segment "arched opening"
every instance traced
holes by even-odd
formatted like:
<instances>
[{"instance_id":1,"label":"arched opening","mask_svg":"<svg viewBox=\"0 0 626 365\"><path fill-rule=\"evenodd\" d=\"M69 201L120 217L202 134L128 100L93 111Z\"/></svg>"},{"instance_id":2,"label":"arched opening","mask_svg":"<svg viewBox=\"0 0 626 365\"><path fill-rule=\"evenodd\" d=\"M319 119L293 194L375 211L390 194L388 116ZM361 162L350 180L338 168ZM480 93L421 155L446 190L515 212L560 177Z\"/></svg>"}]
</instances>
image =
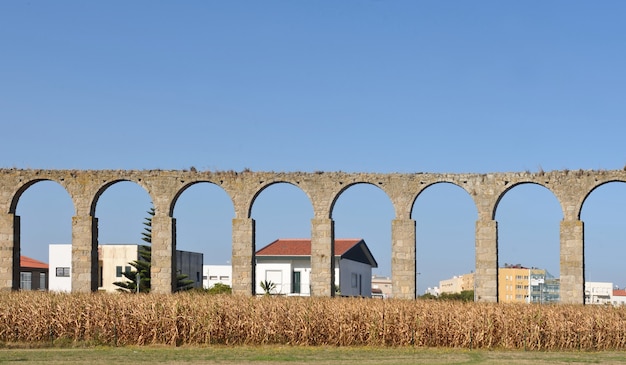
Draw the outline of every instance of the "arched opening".
<instances>
[{"instance_id":1,"label":"arched opening","mask_svg":"<svg viewBox=\"0 0 626 365\"><path fill-rule=\"evenodd\" d=\"M262 190L253 203L251 214L255 224L255 292L284 295L310 295L310 271L311 266L310 254L311 220L314 214L310 200L304 192L296 186L286 183L275 183ZM306 247L308 241L308 257Z\"/></svg>"},{"instance_id":2,"label":"arched opening","mask_svg":"<svg viewBox=\"0 0 626 365\"><path fill-rule=\"evenodd\" d=\"M339 288L341 295L350 295L371 296L373 289L384 289L383 285L390 283L391 275L391 224L395 216L393 205L385 192L374 185L362 183L350 186L342 192L333 206L332 217L335 222L335 246L340 239L363 239L376 262L375 266L362 262L353 269L348 265L335 265L335 283ZM388 292L383 291L382 295L386 296L391 294L391 287ZM346 264L354 260L346 260ZM374 294L379 294L377 290Z\"/></svg>"},{"instance_id":3,"label":"arched opening","mask_svg":"<svg viewBox=\"0 0 626 365\"><path fill-rule=\"evenodd\" d=\"M20 254L20 263L14 266L14 270L19 270L19 275L13 274L20 280L13 286L22 290L45 290L54 286L55 278L69 277L69 269L65 270L65 266L54 264L54 260L50 260L50 256L54 251L50 248L60 244L71 244L72 236L72 217L75 213L72 201L66 190L56 182L50 181L40 181L29 187L20 197L16 209L16 214L20 217L17 231L20 232L18 241Z\"/></svg>"},{"instance_id":4,"label":"arched opening","mask_svg":"<svg viewBox=\"0 0 626 365\"><path fill-rule=\"evenodd\" d=\"M612 182L600 186L593 190L584 202L581 214L581 219L584 223L584 258L585 280L585 304L618 304L613 295L613 289L626 289L626 275L624 275L624 257L626 257L626 207L626 183L620 182Z\"/></svg>"},{"instance_id":5,"label":"arched opening","mask_svg":"<svg viewBox=\"0 0 626 365\"><path fill-rule=\"evenodd\" d=\"M413 207L412 216L416 223L416 254L417 266L416 283L418 295L462 294L473 296L474 286L473 274L475 269L475 224L477 217L477 210L473 201L467 192L458 186L450 183L439 183L428 187L419 195Z\"/></svg>"},{"instance_id":6,"label":"arched opening","mask_svg":"<svg viewBox=\"0 0 626 365\"><path fill-rule=\"evenodd\" d=\"M137 262L150 264L149 254L144 252L144 245L150 252L151 246L149 226L145 225L153 218L151 214L153 206L149 194L139 185L133 182L125 181L119 181L107 187L99 197L96 203L95 215L98 220L98 290L112 292L122 289L136 291L137 271L142 271L137 266ZM148 290L147 278L145 274L138 279L145 285L140 285L140 290Z\"/></svg>"},{"instance_id":7,"label":"arched opening","mask_svg":"<svg viewBox=\"0 0 626 365\"><path fill-rule=\"evenodd\" d=\"M178 274L185 272L191 274L187 279L194 280L194 287L207 289L222 290L232 287L232 220L234 216L234 209L232 201L226 192L218 186L211 183L197 183L184 190L176 201L174 212L176 220L176 238L177 252L176 269ZM199 265L196 260L200 260L200 271L191 270ZM202 257L198 258L199 253Z\"/></svg>"},{"instance_id":8,"label":"arched opening","mask_svg":"<svg viewBox=\"0 0 626 365\"><path fill-rule=\"evenodd\" d=\"M498 235L498 302L540 303L553 303L559 301L560 252L560 221L564 218L559 202L551 191L540 185L527 183L515 186L505 193L497 207Z\"/></svg>"}]
</instances>

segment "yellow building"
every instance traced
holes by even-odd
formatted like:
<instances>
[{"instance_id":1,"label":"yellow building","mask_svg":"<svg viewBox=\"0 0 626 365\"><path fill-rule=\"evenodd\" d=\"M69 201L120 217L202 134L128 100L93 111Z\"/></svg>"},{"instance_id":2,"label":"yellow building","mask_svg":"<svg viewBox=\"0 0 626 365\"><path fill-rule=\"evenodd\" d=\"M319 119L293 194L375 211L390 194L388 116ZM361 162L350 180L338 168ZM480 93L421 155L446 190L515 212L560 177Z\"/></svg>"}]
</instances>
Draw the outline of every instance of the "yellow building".
<instances>
[{"instance_id":1,"label":"yellow building","mask_svg":"<svg viewBox=\"0 0 626 365\"><path fill-rule=\"evenodd\" d=\"M440 281L439 283L440 293L460 293L463 291L474 290L474 273L470 273L452 277L453 278Z\"/></svg>"},{"instance_id":2,"label":"yellow building","mask_svg":"<svg viewBox=\"0 0 626 365\"><path fill-rule=\"evenodd\" d=\"M528 302L529 294L529 286L530 278L529 269L518 265L519 266L507 266L498 270L498 301L502 303L511 303L515 302L524 303Z\"/></svg>"},{"instance_id":3,"label":"yellow building","mask_svg":"<svg viewBox=\"0 0 626 365\"><path fill-rule=\"evenodd\" d=\"M537 277L545 277L546 273L545 269L527 268L520 265L505 265L505 267L498 269L498 302L503 303L529 303L535 301L531 298L532 286L538 285L533 283L531 279Z\"/></svg>"}]
</instances>

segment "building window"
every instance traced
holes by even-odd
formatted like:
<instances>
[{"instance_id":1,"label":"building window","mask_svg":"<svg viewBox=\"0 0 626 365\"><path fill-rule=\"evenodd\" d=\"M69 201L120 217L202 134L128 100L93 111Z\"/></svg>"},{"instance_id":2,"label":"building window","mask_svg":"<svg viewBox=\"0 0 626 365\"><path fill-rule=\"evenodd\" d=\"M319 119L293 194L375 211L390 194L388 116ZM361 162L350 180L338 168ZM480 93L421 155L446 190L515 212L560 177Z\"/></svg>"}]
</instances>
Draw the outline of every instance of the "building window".
<instances>
[{"instance_id":1,"label":"building window","mask_svg":"<svg viewBox=\"0 0 626 365\"><path fill-rule=\"evenodd\" d=\"M39 290L45 290L46 288L46 273L42 272L39 276Z\"/></svg>"},{"instance_id":2,"label":"building window","mask_svg":"<svg viewBox=\"0 0 626 365\"><path fill-rule=\"evenodd\" d=\"M122 277L122 271L123 267L121 266L116 266L116 277Z\"/></svg>"},{"instance_id":3,"label":"building window","mask_svg":"<svg viewBox=\"0 0 626 365\"><path fill-rule=\"evenodd\" d=\"M70 277L70 268L68 267L56 267L56 277Z\"/></svg>"},{"instance_id":4,"label":"building window","mask_svg":"<svg viewBox=\"0 0 626 365\"><path fill-rule=\"evenodd\" d=\"M224 281L225 280L229 280L229 276L220 276L220 280Z\"/></svg>"},{"instance_id":5,"label":"building window","mask_svg":"<svg viewBox=\"0 0 626 365\"><path fill-rule=\"evenodd\" d=\"M351 287L353 288L357 288L358 282L358 278L356 273L351 273Z\"/></svg>"},{"instance_id":6,"label":"building window","mask_svg":"<svg viewBox=\"0 0 626 365\"><path fill-rule=\"evenodd\" d=\"M216 280L219 278L215 275L211 275L210 277L209 275L209 280Z\"/></svg>"},{"instance_id":7,"label":"building window","mask_svg":"<svg viewBox=\"0 0 626 365\"><path fill-rule=\"evenodd\" d=\"M32 286L32 273L30 272L21 272L20 275L20 288L23 290L31 290Z\"/></svg>"}]
</instances>

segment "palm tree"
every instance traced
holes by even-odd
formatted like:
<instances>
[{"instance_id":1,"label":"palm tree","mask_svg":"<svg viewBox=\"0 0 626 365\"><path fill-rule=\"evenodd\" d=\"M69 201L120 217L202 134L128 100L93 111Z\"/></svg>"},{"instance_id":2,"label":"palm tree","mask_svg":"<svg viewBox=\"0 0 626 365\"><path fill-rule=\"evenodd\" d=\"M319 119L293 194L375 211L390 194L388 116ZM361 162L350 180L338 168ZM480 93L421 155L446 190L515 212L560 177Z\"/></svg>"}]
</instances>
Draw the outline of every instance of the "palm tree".
<instances>
[{"instance_id":1,"label":"palm tree","mask_svg":"<svg viewBox=\"0 0 626 365\"><path fill-rule=\"evenodd\" d=\"M271 293L271 291L275 290L276 286L276 284L271 281L265 280L263 281L261 281L260 284L261 287L264 291L265 295L270 295Z\"/></svg>"}]
</instances>

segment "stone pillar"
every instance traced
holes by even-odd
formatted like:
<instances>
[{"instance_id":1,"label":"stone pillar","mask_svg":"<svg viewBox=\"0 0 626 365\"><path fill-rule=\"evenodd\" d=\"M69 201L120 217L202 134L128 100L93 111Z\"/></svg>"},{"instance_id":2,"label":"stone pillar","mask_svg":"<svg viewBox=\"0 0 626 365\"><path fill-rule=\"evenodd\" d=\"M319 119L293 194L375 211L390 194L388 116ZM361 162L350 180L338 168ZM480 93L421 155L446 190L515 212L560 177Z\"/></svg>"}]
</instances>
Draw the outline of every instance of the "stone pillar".
<instances>
[{"instance_id":1,"label":"stone pillar","mask_svg":"<svg viewBox=\"0 0 626 365\"><path fill-rule=\"evenodd\" d=\"M416 299L416 222L412 219L396 219L392 221L392 268L392 282L393 298L406 299Z\"/></svg>"},{"instance_id":2,"label":"stone pillar","mask_svg":"<svg viewBox=\"0 0 626 365\"><path fill-rule=\"evenodd\" d=\"M319 218L312 219L311 243L311 275L310 279L311 291L311 296L321 296L330 297L334 296L335 290L335 286L334 239L334 223L333 219Z\"/></svg>"},{"instance_id":3,"label":"stone pillar","mask_svg":"<svg viewBox=\"0 0 626 365\"><path fill-rule=\"evenodd\" d=\"M72 217L72 252L71 287L72 292L77 292L86 293L96 291L98 286L98 236L97 232L98 222L97 218L88 215L84 216L76 216ZM54 268L50 268L50 274L53 274Z\"/></svg>"},{"instance_id":4,"label":"stone pillar","mask_svg":"<svg viewBox=\"0 0 626 365\"><path fill-rule=\"evenodd\" d=\"M571 220L569 221L563 220L560 225L560 302L566 304L584 304L584 223L579 220Z\"/></svg>"},{"instance_id":5,"label":"stone pillar","mask_svg":"<svg viewBox=\"0 0 626 365\"><path fill-rule=\"evenodd\" d=\"M256 290L254 257L255 249L255 220L250 218L240 219L236 218L232 220L232 279L232 288L233 294L248 295L254 295Z\"/></svg>"},{"instance_id":6,"label":"stone pillar","mask_svg":"<svg viewBox=\"0 0 626 365\"><path fill-rule=\"evenodd\" d=\"M176 280L176 269L175 265L176 261L175 254L176 250L175 233L175 219L168 216L156 215L152 217L151 265L151 293L160 294L166 294L171 293L175 290Z\"/></svg>"},{"instance_id":7,"label":"stone pillar","mask_svg":"<svg viewBox=\"0 0 626 365\"><path fill-rule=\"evenodd\" d=\"M485 302L498 302L498 236L497 221L493 220L478 220L476 223L476 268L474 280L475 280L475 295L476 301Z\"/></svg>"},{"instance_id":8,"label":"stone pillar","mask_svg":"<svg viewBox=\"0 0 626 365\"><path fill-rule=\"evenodd\" d=\"M19 289L20 236L20 223L19 216L10 213L0 215L0 290L15 290Z\"/></svg>"}]
</instances>

